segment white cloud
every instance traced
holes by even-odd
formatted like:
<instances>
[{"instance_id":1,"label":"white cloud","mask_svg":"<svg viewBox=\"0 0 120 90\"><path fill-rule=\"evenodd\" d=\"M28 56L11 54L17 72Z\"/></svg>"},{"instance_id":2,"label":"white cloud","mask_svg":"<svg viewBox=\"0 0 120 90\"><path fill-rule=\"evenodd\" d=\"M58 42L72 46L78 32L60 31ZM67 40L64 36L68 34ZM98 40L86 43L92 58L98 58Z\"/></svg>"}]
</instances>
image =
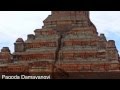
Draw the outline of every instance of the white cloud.
<instances>
[{"instance_id":1,"label":"white cloud","mask_svg":"<svg viewBox=\"0 0 120 90\"><path fill-rule=\"evenodd\" d=\"M120 33L120 22L119 24L120 20L120 17L119 19L120 15L120 11L91 11L91 20L94 22L97 27L99 32L106 32L104 33L111 32Z\"/></svg>"}]
</instances>

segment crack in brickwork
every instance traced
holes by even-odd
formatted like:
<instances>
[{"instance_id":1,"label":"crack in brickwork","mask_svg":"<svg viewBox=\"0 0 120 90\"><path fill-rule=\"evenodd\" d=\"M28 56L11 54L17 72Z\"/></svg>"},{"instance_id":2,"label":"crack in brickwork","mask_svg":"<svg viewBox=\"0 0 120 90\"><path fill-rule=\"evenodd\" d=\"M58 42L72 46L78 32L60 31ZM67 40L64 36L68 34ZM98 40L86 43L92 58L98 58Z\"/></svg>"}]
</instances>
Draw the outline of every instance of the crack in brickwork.
<instances>
[{"instance_id":1,"label":"crack in brickwork","mask_svg":"<svg viewBox=\"0 0 120 90\"><path fill-rule=\"evenodd\" d=\"M62 43L63 35L61 34L59 34L59 37L57 41L57 47L55 53L55 61L53 62L52 73L52 78L56 78L54 77L55 75L55 69L56 69L58 74L58 71L60 75L61 74L63 76L69 77L69 74L62 69L57 67L56 66L56 64L59 60L59 53L62 47Z\"/></svg>"},{"instance_id":2,"label":"crack in brickwork","mask_svg":"<svg viewBox=\"0 0 120 90\"><path fill-rule=\"evenodd\" d=\"M57 42L58 43L57 48L55 52L55 60L54 64L56 64L56 63L59 59L59 52L61 48L62 42L61 42L63 37L62 34L60 34Z\"/></svg>"}]
</instances>

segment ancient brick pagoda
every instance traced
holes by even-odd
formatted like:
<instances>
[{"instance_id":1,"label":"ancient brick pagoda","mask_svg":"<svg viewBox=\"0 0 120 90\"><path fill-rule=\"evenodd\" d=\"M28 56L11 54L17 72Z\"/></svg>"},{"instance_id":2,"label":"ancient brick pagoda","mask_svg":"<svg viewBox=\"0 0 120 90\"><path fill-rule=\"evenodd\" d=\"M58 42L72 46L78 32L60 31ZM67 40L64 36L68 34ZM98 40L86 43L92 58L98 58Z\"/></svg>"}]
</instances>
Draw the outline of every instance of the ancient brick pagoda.
<instances>
[{"instance_id":1,"label":"ancient brick pagoda","mask_svg":"<svg viewBox=\"0 0 120 90\"><path fill-rule=\"evenodd\" d=\"M47 17L44 21L44 25L41 29L37 29L34 31L36 35L30 34L27 36L27 40L25 42L22 38L18 38L14 44L15 46L15 52L12 54L10 53L9 48L5 47L1 50L0 57L0 62L2 63L0 67L0 72L5 73L11 72L16 73L28 73L31 75L38 73L47 72L52 73L52 76L61 78L65 76L65 78L75 78L73 77L81 78L87 74L84 75L83 72L88 72L90 73L95 72L92 78L95 78L95 76L99 76L97 73L103 72L106 74L101 77L107 76L111 73L113 74L117 72L117 73L120 73L119 55L115 45L115 40L109 40L108 42L104 34L100 34L99 36L95 26L90 20L89 15L89 11L52 11L52 14ZM120 78L120 74L119 74L119 78ZM108 74L105 73L109 72Z\"/></svg>"}]
</instances>

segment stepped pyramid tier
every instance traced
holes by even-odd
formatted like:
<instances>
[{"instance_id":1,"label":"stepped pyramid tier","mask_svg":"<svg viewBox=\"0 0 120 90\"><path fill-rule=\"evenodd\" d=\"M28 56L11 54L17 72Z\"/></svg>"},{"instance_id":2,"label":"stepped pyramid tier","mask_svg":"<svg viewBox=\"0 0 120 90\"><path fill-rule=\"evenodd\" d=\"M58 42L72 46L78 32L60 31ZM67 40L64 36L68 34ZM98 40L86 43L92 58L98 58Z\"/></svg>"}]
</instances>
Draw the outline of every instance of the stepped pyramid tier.
<instances>
[{"instance_id":1,"label":"stepped pyramid tier","mask_svg":"<svg viewBox=\"0 0 120 90\"><path fill-rule=\"evenodd\" d=\"M120 67L119 62L119 56L118 51L116 47L115 42L114 40L107 40L104 34L98 34L97 30L95 26L91 21L90 18L89 11L52 11L50 15L43 21L44 24L41 29L37 29L33 32L36 34L30 34L27 36L27 40L24 41L22 38L18 38L14 44L15 48L15 52L13 54L13 63L20 65L24 65L25 68L20 70L28 70L29 73L44 72L61 72L67 75L69 71L70 72L84 72L88 71L91 72L98 71L96 72L103 71L101 72L112 71L119 71ZM30 68L25 67L27 64ZM3 48L2 52L6 51L6 49L4 50Z\"/></svg>"},{"instance_id":2,"label":"stepped pyramid tier","mask_svg":"<svg viewBox=\"0 0 120 90\"><path fill-rule=\"evenodd\" d=\"M98 35L95 25L90 21L89 15L89 11L52 11L52 14L47 17L48 18L44 20L44 25L42 29L37 29L33 32L35 32L35 35L31 34L29 34L26 41L24 41L20 38L18 38L15 44L15 51L14 56L17 61L24 61L43 60L47 60L54 61L57 49L59 49L58 52L58 61L61 61L61 63L78 63L85 62L83 63L96 62L94 63L103 62L118 62L118 52L115 46L115 42L112 40L107 41L105 35L103 34ZM16 57L18 56L22 56L20 58Z\"/></svg>"}]
</instances>

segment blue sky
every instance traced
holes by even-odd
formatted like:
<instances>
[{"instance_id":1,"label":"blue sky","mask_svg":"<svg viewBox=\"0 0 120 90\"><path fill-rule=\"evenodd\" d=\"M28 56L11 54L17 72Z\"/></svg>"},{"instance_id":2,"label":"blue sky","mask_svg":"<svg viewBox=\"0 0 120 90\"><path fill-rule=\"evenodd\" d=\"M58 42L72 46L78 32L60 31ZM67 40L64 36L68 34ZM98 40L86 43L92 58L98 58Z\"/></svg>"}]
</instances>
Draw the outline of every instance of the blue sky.
<instances>
[{"instance_id":1,"label":"blue sky","mask_svg":"<svg viewBox=\"0 0 120 90\"><path fill-rule=\"evenodd\" d=\"M0 11L0 50L3 46L6 47L10 47L12 53L14 50L14 42L15 42L17 38L22 37L25 41L27 38L27 34L34 34L34 30L43 26L43 20L52 12L48 11ZM116 45L119 51L120 51L120 19L120 11L91 11L90 13L90 17L92 21L96 26L99 33L104 33L106 35L107 39L107 40L111 40L111 39L116 41Z\"/></svg>"}]
</instances>

